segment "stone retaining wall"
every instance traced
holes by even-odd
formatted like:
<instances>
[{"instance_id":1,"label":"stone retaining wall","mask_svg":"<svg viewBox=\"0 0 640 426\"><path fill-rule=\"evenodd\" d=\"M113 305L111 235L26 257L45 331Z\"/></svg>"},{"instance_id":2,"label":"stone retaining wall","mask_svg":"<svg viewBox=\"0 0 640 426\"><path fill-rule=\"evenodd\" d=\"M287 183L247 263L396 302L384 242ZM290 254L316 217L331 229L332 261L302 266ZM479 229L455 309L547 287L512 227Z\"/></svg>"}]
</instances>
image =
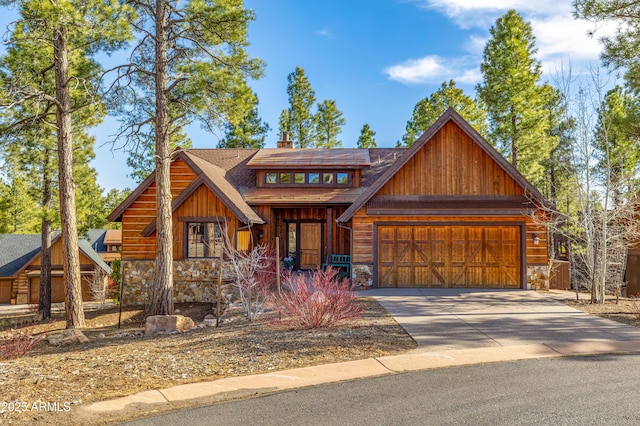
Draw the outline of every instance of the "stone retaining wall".
<instances>
[{"instance_id":1,"label":"stone retaining wall","mask_svg":"<svg viewBox=\"0 0 640 426\"><path fill-rule=\"evenodd\" d=\"M210 302L215 300L215 289L221 264L220 259L188 259L173 261L174 275L174 302ZM144 304L150 300L153 287L153 277L155 265L155 260L122 260L123 297L123 304ZM222 261L223 281L228 282L234 279L230 266Z\"/></svg>"}]
</instances>

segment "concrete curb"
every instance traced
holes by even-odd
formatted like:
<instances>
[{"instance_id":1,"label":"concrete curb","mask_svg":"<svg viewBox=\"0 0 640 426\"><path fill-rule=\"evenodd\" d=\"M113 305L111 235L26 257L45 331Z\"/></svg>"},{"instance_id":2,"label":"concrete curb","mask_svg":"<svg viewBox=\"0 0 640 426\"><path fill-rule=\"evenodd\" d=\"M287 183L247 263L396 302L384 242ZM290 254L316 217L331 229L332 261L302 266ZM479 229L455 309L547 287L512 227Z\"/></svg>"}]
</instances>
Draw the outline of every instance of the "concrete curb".
<instances>
[{"instance_id":1,"label":"concrete curb","mask_svg":"<svg viewBox=\"0 0 640 426\"><path fill-rule=\"evenodd\" d=\"M226 378L213 381L174 386L166 389L147 391L117 399L93 403L80 408L87 414L108 413L127 409L131 406L143 404L161 404L170 406L172 402L180 402L193 399L228 395L240 391L246 393L261 394L357 379L422 370L488 363L567 356L632 353L640 353L640 341L588 341L586 342L553 342L549 343L491 347L430 352L418 349L404 354L339 363L314 366L257 375Z\"/></svg>"}]
</instances>

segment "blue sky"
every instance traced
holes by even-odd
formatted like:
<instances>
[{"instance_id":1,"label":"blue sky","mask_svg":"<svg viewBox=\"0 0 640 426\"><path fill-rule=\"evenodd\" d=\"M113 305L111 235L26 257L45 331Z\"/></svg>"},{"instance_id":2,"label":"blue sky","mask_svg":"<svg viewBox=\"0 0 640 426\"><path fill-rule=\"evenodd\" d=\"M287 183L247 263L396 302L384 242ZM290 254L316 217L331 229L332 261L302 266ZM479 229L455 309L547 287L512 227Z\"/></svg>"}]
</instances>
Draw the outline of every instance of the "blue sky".
<instances>
[{"instance_id":1,"label":"blue sky","mask_svg":"<svg viewBox=\"0 0 640 426\"><path fill-rule=\"evenodd\" d=\"M259 113L272 129L265 145L273 148L278 138L278 117L281 110L287 107L287 75L298 66L303 67L320 103L323 99L334 99L347 122L340 136L344 147L354 147L363 124L368 123L376 133L375 137L379 147L393 147L401 135L416 103L439 88L442 82L452 79L470 96L475 96L475 87L481 80L479 68L483 49L494 21L511 7L522 14L532 25L538 48L537 58L542 62L545 80L552 81L561 66L571 64L573 74L587 72L590 66L597 67L600 47L596 37L588 37L588 32L595 30L598 36L610 31L605 27L597 27L592 23L573 20L570 0L245 0L245 6L253 10L257 19L249 27L249 55L263 59L266 63L265 77L250 84L260 99ZM120 151L111 152L110 137L117 125L116 119L107 119L103 125L93 130L97 138L95 167L98 172L98 182L104 189L135 187L135 182L127 177L126 156ZM207 134L196 125L188 131L196 148L215 147L223 133ZM11 17L4 13L0 20L0 26L4 27Z\"/></svg>"}]
</instances>

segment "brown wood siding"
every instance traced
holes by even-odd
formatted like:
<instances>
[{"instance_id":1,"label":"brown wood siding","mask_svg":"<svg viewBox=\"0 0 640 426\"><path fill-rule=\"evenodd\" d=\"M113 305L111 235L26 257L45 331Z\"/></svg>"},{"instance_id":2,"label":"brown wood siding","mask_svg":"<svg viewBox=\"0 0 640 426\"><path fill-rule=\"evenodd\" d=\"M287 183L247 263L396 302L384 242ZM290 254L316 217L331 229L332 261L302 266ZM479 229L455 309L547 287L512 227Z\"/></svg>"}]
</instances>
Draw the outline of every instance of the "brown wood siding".
<instances>
[{"instance_id":1,"label":"brown wood siding","mask_svg":"<svg viewBox=\"0 0 640 426\"><path fill-rule=\"evenodd\" d=\"M64 258L62 248L62 240L58 238L51 248L51 261L52 269L59 267L61 268L64 263ZM82 251L79 251L80 257L79 256L81 266L90 266L93 268L94 264L92 260L87 257ZM40 268L41 255L37 255L26 267L31 270Z\"/></svg>"},{"instance_id":2,"label":"brown wood siding","mask_svg":"<svg viewBox=\"0 0 640 426\"><path fill-rule=\"evenodd\" d=\"M377 195L520 195L524 193L523 189L513 179L460 128L455 123L449 122L411 159L378 191Z\"/></svg>"},{"instance_id":3,"label":"brown wood siding","mask_svg":"<svg viewBox=\"0 0 640 426\"><path fill-rule=\"evenodd\" d=\"M534 223L533 219L527 216L484 216L480 217L468 216L413 216L409 217L403 216L371 216L367 215L365 206L355 214L351 223L353 230L353 246L352 261L356 264L374 264L374 222L380 223L389 222L399 222L409 224L413 222L426 223L430 222L437 223L460 223L464 224L501 223L525 223L526 234L525 238L526 250L526 263L530 265L547 265L547 234L543 227ZM533 238L535 232L540 239L539 245L534 245Z\"/></svg>"},{"instance_id":4,"label":"brown wood siding","mask_svg":"<svg viewBox=\"0 0 640 426\"><path fill-rule=\"evenodd\" d=\"M235 242L235 233L238 227L238 221L231 210L206 186L202 185L181 205L176 210L173 215L174 260L184 259L185 251L184 242L185 244L186 221L179 218L227 218L227 231L233 245Z\"/></svg>"},{"instance_id":5,"label":"brown wood siding","mask_svg":"<svg viewBox=\"0 0 640 426\"><path fill-rule=\"evenodd\" d=\"M51 277L51 293L52 303L59 303L65 301L64 288L64 278L60 276ZM30 295L29 304L35 304L39 303L39 295L40 277L30 278ZM81 280L82 298L85 302L90 301L93 299L90 291L89 284L87 280L92 278L82 274Z\"/></svg>"},{"instance_id":6,"label":"brown wood siding","mask_svg":"<svg viewBox=\"0 0 640 426\"><path fill-rule=\"evenodd\" d=\"M10 304L13 294L13 280L0 280L0 304Z\"/></svg>"},{"instance_id":7,"label":"brown wood siding","mask_svg":"<svg viewBox=\"0 0 640 426\"><path fill-rule=\"evenodd\" d=\"M156 216L155 193L155 183L153 183L123 212L122 219L122 259L151 259L155 258L155 233L148 237L142 237L141 234L145 227L154 220ZM171 165L171 189L172 197L175 198L196 178L196 174L192 171L190 167L180 159L176 159Z\"/></svg>"}]
</instances>

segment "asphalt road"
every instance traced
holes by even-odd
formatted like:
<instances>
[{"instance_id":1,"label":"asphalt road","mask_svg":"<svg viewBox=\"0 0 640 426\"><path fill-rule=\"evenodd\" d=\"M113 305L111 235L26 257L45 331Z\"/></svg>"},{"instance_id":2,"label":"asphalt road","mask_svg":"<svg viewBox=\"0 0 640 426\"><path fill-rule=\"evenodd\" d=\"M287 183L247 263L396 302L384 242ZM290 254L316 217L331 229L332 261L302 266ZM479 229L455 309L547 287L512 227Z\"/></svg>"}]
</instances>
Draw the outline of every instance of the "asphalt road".
<instances>
[{"instance_id":1,"label":"asphalt road","mask_svg":"<svg viewBox=\"0 0 640 426\"><path fill-rule=\"evenodd\" d=\"M640 425L640 355L606 355L602 356L545 359L480 365L401 374L314 387L242 400L219 403L209 406L150 417L128 424L133 425L335 425L614 425Z\"/></svg>"}]
</instances>

